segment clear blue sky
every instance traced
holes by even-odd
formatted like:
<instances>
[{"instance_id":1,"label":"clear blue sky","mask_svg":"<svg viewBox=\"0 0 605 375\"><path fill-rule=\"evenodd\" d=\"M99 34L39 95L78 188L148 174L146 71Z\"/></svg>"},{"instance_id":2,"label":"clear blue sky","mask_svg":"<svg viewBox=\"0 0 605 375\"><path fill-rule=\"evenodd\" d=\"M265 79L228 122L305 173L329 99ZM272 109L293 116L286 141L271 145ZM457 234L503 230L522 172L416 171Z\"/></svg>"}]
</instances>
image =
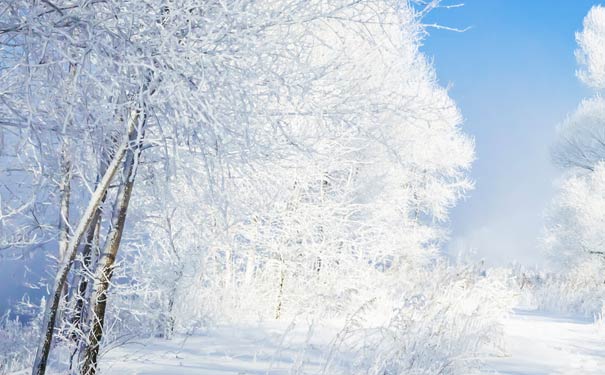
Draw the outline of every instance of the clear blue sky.
<instances>
[{"instance_id":1,"label":"clear blue sky","mask_svg":"<svg viewBox=\"0 0 605 375\"><path fill-rule=\"evenodd\" d=\"M557 125L574 109L582 98L591 94L575 77L575 32L581 29L583 18L592 6L599 3L593 0L460 0L465 4L463 8L435 10L425 21L462 29L470 27L468 31L461 33L432 29L422 50L434 60L440 83L451 86L451 95L458 103L466 120L464 129L475 137L477 158L472 173L476 186L469 199L458 206L453 212L451 252L469 248L476 251L476 256L494 264L505 264L515 260L529 265L542 263L543 257L538 248L537 239L543 226L543 214L553 195L553 181L559 172L551 165L549 151ZM455 0L444 0L452 5Z\"/></svg>"}]
</instances>

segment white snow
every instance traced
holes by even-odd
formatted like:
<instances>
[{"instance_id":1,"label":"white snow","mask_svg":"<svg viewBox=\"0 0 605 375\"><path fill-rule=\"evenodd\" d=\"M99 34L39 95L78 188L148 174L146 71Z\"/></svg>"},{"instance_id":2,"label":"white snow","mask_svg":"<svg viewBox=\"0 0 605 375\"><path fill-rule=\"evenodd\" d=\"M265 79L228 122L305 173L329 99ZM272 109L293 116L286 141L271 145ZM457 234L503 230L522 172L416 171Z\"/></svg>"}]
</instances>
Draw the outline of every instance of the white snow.
<instances>
[{"instance_id":1,"label":"white snow","mask_svg":"<svg viewBox=\"0 0 605 375\"><path fill-rule=\"evenodd\" d=\"M567 374L574 375L605 374L605 331L591 319L569 316L560 316L527 310L516 310L505 325L505 348L507 352L505 356L488 360L484 374L519 375Z\"/></svg>"},{"instance_id":2,"label":"white snow","mask_svg":"<svg viewBox=\"0 0 605 375\"><path fill-rule=\"evenodd\" d=\"M319 374L322 370L324 350L319 350L317 345L310 341L308 346L300 332L291 333L284 338L282 329L273 328L268 329L233 327L222 327L205 335L183 336L170 340L157 339L145 342L132 343L108 352L101 361L102 374L145 375L186 374L205 375L245 375L307 373ZM292 371L293 367L301 372Z\"/></svg>"},{"instance_id":3,"label":"white snow","mask_svg":"<svg viewBox=\"0 0 605 375\"><path fill-rule=\"evenodd\" d=\"M297 341L283 341L278 329L268 330L237 327L217 329L208 334L176 338L170 341L159 339L129 344L110 351L102 358L103 374L144 375L176 374L217 375L245 375L305 373L320 374L325 353L319 345ZM484 375L540 375L551 374L588 375L605 373L605 331L591 319L571 316L560 316L518 308L505 324L505 352L502 356L489 358L483 371ZM301 372L291 371L293 367L298 368ZM302 350L306 347L303 361Z\"/></svg>"}]
</instances>

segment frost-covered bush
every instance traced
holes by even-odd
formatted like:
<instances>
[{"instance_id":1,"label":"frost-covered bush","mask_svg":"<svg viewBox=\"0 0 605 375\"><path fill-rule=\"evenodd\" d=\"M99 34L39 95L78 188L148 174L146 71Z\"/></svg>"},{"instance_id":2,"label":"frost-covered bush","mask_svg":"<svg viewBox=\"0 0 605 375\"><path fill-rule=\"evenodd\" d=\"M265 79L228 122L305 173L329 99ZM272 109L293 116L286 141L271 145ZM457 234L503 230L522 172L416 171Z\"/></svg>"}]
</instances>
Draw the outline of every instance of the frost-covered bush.
<instances>
[{"instance_id":1,"label":"frost-covered bush","mask_svg":"<svg viewBox=\"0 0 605 375\"><path fill-rule=\"evenodd\" d=\"M592 317L600 313L605 302L605 279L603 278L605 267L602 262L596 262L588 260L565 270L555 272L527 273L528 281L523 291L528 295L527 301L529 305L540 310L568 314L580 314L588 317Z\"/></svg>"},{"instance_id":2,"label":"frost-covered bush","mask_svg":"<svg viewBox=\"0 0 605 375\"><path fill-rule=\"evenodd\" d=\"M6 374L30 368L33 362L37 345L38 338L40 334L40 316L38 315L28 322L24 322L18 317L12 319L8 313L0 318L0 374Z\"/></svg>"},{"instance_id":3,"label":"frost-covered bush","mask_svg":"<svg viewBox=\"0 0 605 375\"><path fill-rule=\"evenodd\" d=\"M351 374L467 374L480 367L482 359L490 353L502 351L502 322L514 304L515 298L508 286L510 275L506 270L494 270L485 274L472 267L464 268L439 265L416 276L418 283L411 284L403 280L393 284L391 292L387 291L372 304L358 313L353 324L340 333L345 335L339 348L343 358L355 358L349 370ZM376 325L376 312L387 319Z\"/></svg>"}]
</instances>

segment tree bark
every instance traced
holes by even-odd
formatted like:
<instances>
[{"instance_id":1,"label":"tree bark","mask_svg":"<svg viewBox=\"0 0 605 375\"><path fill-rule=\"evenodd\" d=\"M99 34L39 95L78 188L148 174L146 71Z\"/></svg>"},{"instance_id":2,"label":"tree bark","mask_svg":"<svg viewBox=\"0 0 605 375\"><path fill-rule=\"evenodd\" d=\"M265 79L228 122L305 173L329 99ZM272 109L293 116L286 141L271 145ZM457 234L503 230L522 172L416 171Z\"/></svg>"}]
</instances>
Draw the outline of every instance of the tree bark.
<instances>
[{"instance_id":1,"label":"tree bark","mask_svg":"<svg viewBox=\"0 0 605 375\"><path fill-rule=\"evenodd\" d=\"M82 262L79 274L75 275L74 285L76 286L71 297L74 305L74 310L71 319L73 330L72 339L77 340L77 333L82 331L81 322L82 324L82 318L85 314L84 307L84 301L88 298L89 278L85 271L93 268L93 257L98 258L99 253L93 254L93 250L98 249L98 241L100 233L100 228L102 213L102 208L107 196L107 191L102 199L100 204L95 213L92 221L87 231L85 243L82 252ZM97 180L97 187L100 180L105 173L109 162L113 158L113 154L109 152L103 155L99 169Z\"/></svg>"},{"instance_id":2,"label":"tree bark","mask_svg":"<svg viewBox=\"0 0 605 375\"><path fill-rule=\"evenodd\" d=\"M74 339L76 332L81 331L81 320L84 310L84 302L86 298L89 282L89 277L85 274L86 270L91 269L93 257L93 250L99 235L100 225L101 210L99 207L87 232L86 239L82 252L82 264L80 272L75 281L76 288L73 293L72 299L74 306L73 314L71 320L74 327Z\"/></svg>"},{"instance_id":3,"label":"tree bark","mask_svg":"<svg viewBox=\"0 0 605 375\"><path fill-rule=\"evenodd\" d=\"M83 357L80 362L82 363L81 374L86 375L93 375L97 372L98 355L103 334L103 327L107 303L108 291L113 274L113 270L123 233L128 208L136 175L136 165L142 151L142 140L144 136L144 118L140 130L132 133L130 141L131 146L128 151L123 165L122 180L114 205L110 228L95 273L93 289L91 297L89 318L90 328L85 348L81 353Z\"/></svg>"},{"instance_id":4,"label":"tree bark","mask_svg":"<svg viewBox=\"0 0 605 375\"><path fill-rule=\"evenodd\" d=\"M94 217L94 215L109 187L110 183L121 165L121 161L129 148L129 141L136 128L140 114L138 110L132 110L128 122L126 135L124 140L116 152L114 157L102 179L93 193L85 210L69 242L65 251L65 256L60 262L55 279L50 300L47 304L45 310L42 336L40 342L36 355L32 371L32 375L44 375L45 373L53 336L54 332L55 323L63 288L80 244Z\"/></svg>"},{"instance_id":5,"label":"tree bark","mask_svg":"<svg viewBox=\"0 0 605 375\"><path fill-rule=\"evenodd\" d=\"M62 178L59 187L61 199L60 206L59 235L59 259L64 259L68 245L69 237L69 216L70 206L71 184L72 170L70 161L67 154L68 152L68 145L63 141L61 157L61 166Z\"/></svg>"},{"instance_id":6,"label":"tree bark","mask_svg":"<svg viewBox=\"0 0 605 375\"><path fill-rule=\"evenodd\" d=\"M68 145L66 141L62 141L61 160L61 180L59 185L60 197L58 235L59 258L61 262L65 258L69 240L70 230L69 220L70 212L71 181L72 175L72 167L68 155ZM66 282L61 291L64 303L67 303L68 293L68 286ZM60 320L65 317L61 316Z\"/></svg>"}]
</instances>

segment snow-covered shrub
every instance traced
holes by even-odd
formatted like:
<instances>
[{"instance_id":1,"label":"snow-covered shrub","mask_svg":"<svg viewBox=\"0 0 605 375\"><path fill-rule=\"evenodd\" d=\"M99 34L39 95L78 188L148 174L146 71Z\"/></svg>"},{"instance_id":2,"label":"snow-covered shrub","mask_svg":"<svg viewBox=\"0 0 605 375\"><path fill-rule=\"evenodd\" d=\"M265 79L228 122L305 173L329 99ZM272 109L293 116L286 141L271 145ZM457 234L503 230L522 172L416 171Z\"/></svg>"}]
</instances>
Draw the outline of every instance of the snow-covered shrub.
<instances>
[{"instance_id":1,"label":"snow-covered shrub","mask_svg":"<svg viewBox=\"0 0 605 375\"><path fill-rule=\"evenodd\" d=\"M0 318L0 374L6 374L30 368L33 362L40 332L41 318L41 314L36 314L30 321L26 322L22 321L19 317L11 318L8 312Z\"/></svg>"},{"instance_id":2,"label":"snow-covered shrub","mask_svg":"<svg viewBox=\"0 0 605 375\"><path fill-rule=\"evenodd\" d=\"M493 270L485 275L472 267L461 268L438 265L417 275L417 282L411 284L403 279L391 286L391 291L387 291L357 316L353 327L348 327L340 333L345 335L339 349L343 358L355 358L349 370L351 374L467 374L480 367L482 359L489 353L501 351L502 321L507 316L515 302L514 295L508 287L510 276L506 270ZM387 318L382 324L376 324L377 308L379 315Z\"/></svg>"},{"instance_id":3,"label":"snow-covered shrub","mask_svg":"<svg viewBox=\"0 0 605 375\"><path fill-rule=\"evenodd\" d=\"M603 275L605 271L605 267L598 262L586 261L566 270L557 272L545 272L534 275L531 288L529 289L531 305L539 310L568 314L581 314L587 317L592 317L600 313L605 302L605 291Z\"/></svg>"}]
</instances>

